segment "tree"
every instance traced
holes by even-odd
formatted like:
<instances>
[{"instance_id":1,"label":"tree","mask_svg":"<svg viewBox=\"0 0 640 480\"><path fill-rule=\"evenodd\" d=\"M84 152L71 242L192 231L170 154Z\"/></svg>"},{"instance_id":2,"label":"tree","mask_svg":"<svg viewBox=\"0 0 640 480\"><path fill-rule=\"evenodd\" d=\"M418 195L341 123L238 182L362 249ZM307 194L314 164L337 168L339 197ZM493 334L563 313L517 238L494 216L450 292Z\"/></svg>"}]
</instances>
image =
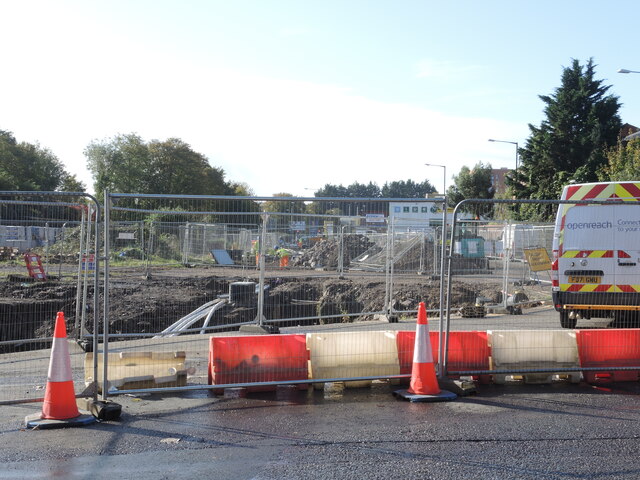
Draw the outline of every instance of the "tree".
<instances>
[{"instance_id":1,"label":"tree","mask_svg":"<svg viewBox=\"0 0 640 480\"><path fill-rule=\"evenodd\" d=\"M154 140L146 144L137 134L116 135L113 139L91 143L85 150L88 167L94 178L94 186L97 193L106 189L121 193L166 194L224 195L234 193L236 189L224 181L224 170L211 166L205 156L195 151L185 142L176 138L170 138L164 141Z\"/></svg>"},{"instance_id":2,"label":"tree","mask_svg":"<svg viewBox=\"0 0 640 480\"><path fill-rule=\"evenodd\" d=\"M619 142L615 147L608 150L606 155L608 163L599 173L599 179L602 181L622 181L637 180L640 176L640 140L636 139L625 143Z\"/></svg>"},{"instance_id":3,"label":"tree","mask_svg":"<svg viewBox=\"0 0 640 480\"><path fill-rule=\"evenodd\" d=\"M427 194L436 192L435 188L427 179L421 183L417 183L410 179L406 181L394 181L385 183L381 190L381 196L388 198L425 198Z\"/></svg>"},{"instance_id":4,"label":"tree","mask_svg":"<svg viewBox=\"0 0 640 480\"><path fill-rule=\"evenodd\" d=\"M366 213L379 213L387 210L384 198L425 198L426 194L437 191L427 179L421 183L417 183L410 179L406 181L386 182L381 190L374 181L367 184L355 182L348 186L327 184L321 189L315 192L315 197L357 198L380 199L376 202L353 202L341 201L313 202L309 207L310 213L334 213L350 215L362 215Z\"/></svg>"},{"instance_id":5,"label":"tree","mask_svg":"<svg viewBox=\"0 0 640 480\"><path fill-rule=\"evenodd\" d=\"M506 179L510 189L518 199L559 199L563 186L572 181L579 183L597 180L597 173L606 162L606 150L616 144L621 125L618 97L607 94L610 87L603 85L603 80L595 80L595 66L591 58L584 67L575 59L571 66L563 69L561 84L552 95L541 95L540 99L544 102L546 119L537 127L529 124L531 134L524 148L520 148L521 166L513 176ZM547 220L553 216L553 212L544 205L520 205L515 214L519 218Z\"/></svg>"},{"instance_id":6,"label":"tree","mask_svg":"<svg viewBox=\"0 0 640 480\"><path fill-rule=\"evenodd\" d=\"M58 190L69 176L62 164L51 151L38 145L24 142L18 143L11 132L0 130L0 190L41 191L53 191Z\"/></svg>"},{"instance_id":7,"label":"tree","mask_svg":"<svg viewBox=\"0 0 640 480\"><path fill-rule=\"evenodd\" d=\"M82 181L78 180L75 174L64 173L61 183L58 189L63 192L86 192L86 185Z\"/></svg>"},{"instance_id":8,"label":"tree","mask_svg":"<svg viewBox=\"0 0 640 480\"><path fill-rule=\"evenodd\" d=\"M304 202L300 201L287 201L279 200L281 201L270 200L263 203L263 211L275 213L288 213L292 214L301 213L305 213L306 209ZM293 198L293 195L289 193L277 193L272 196L279 198Z\"/></svg>"},{"instance_id":9,"label":"tree","mask_svg":"<svg viewBox=\"0 0 640 480\"><path fill-rule=\"evenodd\" d=\"M491 165L480 162L470 169L466 165L462 167L459 174L453 177L454 184L450 186L447 193L448 203L453 206L465 199L493 199L495 191L492 184L491 174L492 170ZM465 207L465 211L471 212L477 219L481 216L490 216L492 212L490 205L475 204L471 204Z\"/></svg>"}]
</instances>

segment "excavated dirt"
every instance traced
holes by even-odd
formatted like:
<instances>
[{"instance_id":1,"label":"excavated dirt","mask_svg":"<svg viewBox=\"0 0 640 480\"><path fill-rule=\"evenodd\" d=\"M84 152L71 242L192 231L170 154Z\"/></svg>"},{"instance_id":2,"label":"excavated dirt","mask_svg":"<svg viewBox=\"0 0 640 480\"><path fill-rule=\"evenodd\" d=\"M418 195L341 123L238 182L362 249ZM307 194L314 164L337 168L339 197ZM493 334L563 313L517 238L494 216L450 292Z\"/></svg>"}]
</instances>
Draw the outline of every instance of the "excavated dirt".
<instances>
[{"instance_id":1,"label":"excavated dirt","mask_svg":"<svg viewBox=\"0 0 640 480\"><path fill-rule=\"evenodd\" d=\"M230 282L246 280L246 277L236 277L211 275L212 269L186 269L179 272L172 271L147 277L137 276L115 277L110 286L109 328L111 333L157 333L205 303L220 298L228 298ZM350 272L342 279L332 276L299 276L300 272L287 271L281 276L268 278L265 296L265 315L267 319L308 318L295 323L304 324L360 321L370 318L356 314L383 310L385 294L384 277L368 277L357 272ZM76 284L53 281L39 283L14 281L5 281L0 284L0 341L51 337L56 311L65 311L69 335L73 334L76 304ZM400 311L416 309L419 302L424 301L431 308L439 308L439 281L416 275L395 280L393 291L394 307ZM228 304L217 312L211 320L210 325L229 325L256 319L256 294L232 304ZM479 296L492 298L499 288L496 282L477 284L454 282L452 306L459 306ZM92 302L90 299L86 314L88 332L92 331ZM15 345L0 345L0 352L14 349ZM88 288L88 297L92 299L93 289ZM20 348L34 348L23 344ZM100 296L99 303L101 309L103 300Z\"/></svg>"},{"instance_id":2,"label":"excavated dirt","mask_svg":"<svg viewBox=\"0 0 640 480\"><path fill-rule=\"evenodd\" d=\"M328 239L293 253L290 269L278 270L277 259L271 259L267 267L264 312L266 319L295 319L296 324L362 321L371 317L360 313L384 311L385 293L385 274L364 271L361 265L352 265L354 259L366 252L368 256L375 256L379 248L363 235L344 236L343 257L344 274L340 277L336 273L340 249L336 239ZM234 324L252 321L257 317L257 297L253 286L241 297L229 298L230 283L242 281L258 282L258 272L254 267L241 269L217 266L163 269L158 267L143 273L142 269L122 268L112 261L109 289L109 330L111 334L157 333L209 301L222 300L225 304L213 314L209 324L237 328ZM0 284L0 342L51 337L57 311L64 311L70 336L78 332L74 328L82 322L76 320L76 285L73 272L74 264L69 263L63 279L50 279L45 282L34 282L25 276L15 275L15 267L7 263L0 267L12 272ZM426 242L414 246L393 264L397 274L391 295L397 311L415 310L422 300L431 308L439 308L439 280L426 275L435 269L425 252L432 252L433 244ZM500 279L489 276L479 281L466 281L459 276L453 283L451 303L453 308L459 308L480 297L496 300L501 288ZM86 328L90 334L93 329L93 287L89 286L84 314ZM22 344L0 343L0 352L18 348L37 348L36 341ZM102 286L97 301L99 310L103 309ZM101 331L102 315L100 311L98 323ZM289 325L293 323L284 321L281 325Z\"/></svg>"}]
</instances>

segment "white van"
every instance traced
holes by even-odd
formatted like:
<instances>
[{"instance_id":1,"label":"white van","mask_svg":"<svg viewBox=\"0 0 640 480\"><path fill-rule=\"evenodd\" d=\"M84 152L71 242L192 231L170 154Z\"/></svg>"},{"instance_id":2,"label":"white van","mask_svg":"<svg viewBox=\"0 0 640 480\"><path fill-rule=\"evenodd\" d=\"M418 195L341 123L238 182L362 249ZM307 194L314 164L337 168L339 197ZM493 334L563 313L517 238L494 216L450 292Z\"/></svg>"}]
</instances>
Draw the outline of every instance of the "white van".
<instances>
[{"instance_id":1,"label":"white van","mask_svg":"<svg viewBox=\"0 0 640 480\"><path fill-rule=\"evenodd\" d=\"M579 318L613 318L617 324L622 325L637 321L640 308L640 181L580 184L564 187L561 200L586 201L590 200L607 201L606 204L580 203L559 205L553 239L552 294L555 308L560 314L560 323L563 328L575 328Z\"/></svg>"}]
</instances>

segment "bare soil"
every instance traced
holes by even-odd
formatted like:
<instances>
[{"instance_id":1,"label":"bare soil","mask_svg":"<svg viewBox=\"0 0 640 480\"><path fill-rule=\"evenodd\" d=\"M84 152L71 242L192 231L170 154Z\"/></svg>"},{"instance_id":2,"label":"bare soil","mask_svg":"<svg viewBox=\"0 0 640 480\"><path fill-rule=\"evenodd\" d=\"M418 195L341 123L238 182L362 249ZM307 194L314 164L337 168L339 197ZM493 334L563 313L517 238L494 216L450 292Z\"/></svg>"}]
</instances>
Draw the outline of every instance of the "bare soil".
<instances>
[{"instance_id":1,"label":"bare soil","mask_svg":"<svg viewBox=\"0 0 640 480\"><path fill-rule=\"evenodd\" d=\"M109 333L154 333L159 332L205 303L229 295L229 283L250 280L257 283L257 272L241 272L232 269L195 268L154 272L148 277L118 274L112 277L109 294ZM324 274L304 271L288 269L266 279L265 304L266 319L302 319L295 324L362 321L371 318L361 313L383 311L385 295L385 280L383 276L366 275L361 272L346 272L343 278L337 278L333 272ZM76 283L54 281L44 282L26 282L13 280L0 282L0 341L48 337L52 335L56 311L64 311L70 336L75 322L76 298ZM439 308L439 280L419 275L398 277L394 282L392 296L395 309L402 311L416 309L419 302L423 301L431 308ZM241 301L227 305L216 313L209 325L228 325L255 320L257 312L255 294ZM480 296L493 298L499 289L497 278L495 282L454 282L451 304L456 307ZM87 305L87 331L92 332L92 300ZM93 294L93 288L88 288L89 299ZM9 347L0 345L0 352ZM101 309L103 300L101 295L99 303Z\"/></svg>"},{"instance_id":2,"label":"bare soil","mask_svg":"<svg viewBox=\"0 0 640 480\"><path fill-rule=\"evenodd\" d=\"M244 297L229 299L231 283L245 281L258 282L258 271L253 267L238 268L217 266L200 266L192 268L155 268L147 273L141 269L119 267L112 261L109 288L109 330L111 334L158 333L205 303L221 298L227 300L224 306L215 313L209 324L237 328L236 324L254 320L257 315L257 296L252 288ZM339 278L336 269L341 249L334 238L294 252L290 269L278 270L277 259L271 258L267 268L264 312L266 319L282 319L282 325L291 325L286 319L296 319L295 324L362 321L372 316L361 312L383 312L386 292L384 273L360 271L350 266L353 259L365 252L372 253L376 248L365 236L348 236L342 249L344 272ZM47 282L35 282L24 276L10 274L0 284L0 342L46 338L52 335L56 311L64 311L70 335L76 334L76 284L73 272L74 264L69 262L66 275L61 279L50 278ZM394 265L396 273L391 294L394 309L401 311L416 310L419 302L425 302L429 308L439 309L440 284L438 278L418 274L415 260L425 246L418 245ZM479 297L500 301L501 280L489 274L481 279L456 275L452 288L451 306L458 309ZM85 309L86 329L90 334L93 329L93 288L89 287ZM16 348L15 344L0 344L0 352ZM103 308L102 287L99 296L99 310ZM433 271L433 264L429 263L423 273ZM32 343L18 348L34 348ZM99 330L103 315L98 314Z\"/></svg>"}]
</instances>

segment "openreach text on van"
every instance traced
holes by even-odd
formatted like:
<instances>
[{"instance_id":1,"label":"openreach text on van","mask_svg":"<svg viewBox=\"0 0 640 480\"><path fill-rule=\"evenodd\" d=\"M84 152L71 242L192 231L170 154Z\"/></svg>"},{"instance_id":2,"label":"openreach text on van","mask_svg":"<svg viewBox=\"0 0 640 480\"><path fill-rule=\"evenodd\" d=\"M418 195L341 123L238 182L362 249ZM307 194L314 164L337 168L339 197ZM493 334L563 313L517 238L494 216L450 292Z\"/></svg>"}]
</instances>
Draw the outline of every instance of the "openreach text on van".
<instances>
[{"instance_id":1,"label":"openreach text on van","mask_svg":"<svg viewBox=\"0 0 640 480\"><path fill-rule=\"evenodd\" d=\"M613 224L609 220L604 222L595 222L573 223L569 223L565 225L565 228L572 230L597 229L606 229L613 228Z\"/></svg>"}]
</instances>

